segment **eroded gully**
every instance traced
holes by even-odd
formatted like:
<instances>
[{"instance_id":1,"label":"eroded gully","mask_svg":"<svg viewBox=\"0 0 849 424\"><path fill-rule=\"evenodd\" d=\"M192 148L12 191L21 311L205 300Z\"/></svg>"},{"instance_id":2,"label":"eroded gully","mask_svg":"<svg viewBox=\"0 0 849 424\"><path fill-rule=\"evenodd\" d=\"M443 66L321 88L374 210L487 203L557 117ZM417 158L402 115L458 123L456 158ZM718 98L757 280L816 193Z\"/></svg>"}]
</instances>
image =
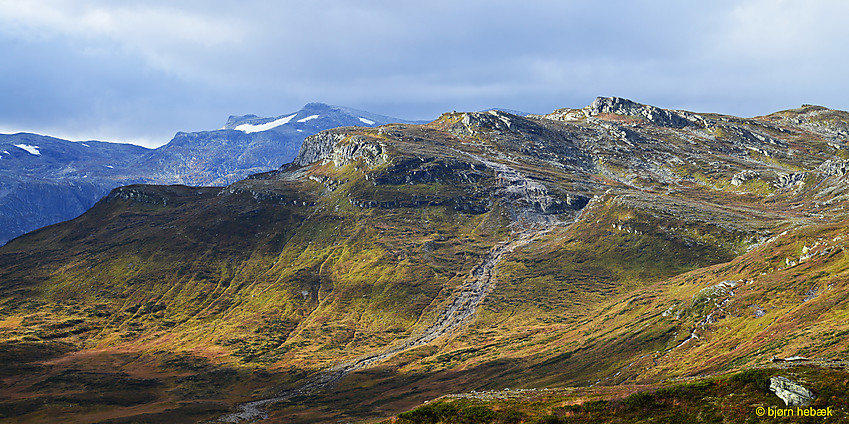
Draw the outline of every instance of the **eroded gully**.
<instances>
[{"instance_id":1,"label":"eroded gully","mask_svg":"<svg viewBox=\"0 0 849 424\"><path fill-rule=\"evenodd\" d=\"M542 228L527 229L514 234L512 240L500 243L491 249L484 257L480 264L471 271L470 276L457 292L453 294L451 302L439 314L434 324L400 342L395 344L380 352L364 356L335 366L314 377L300 387L284 391L274 397L248 402L239 406L238 411L219 418L215 422L234 423L242 421L254 421L268 418L264 409L267 405L285 400L298 395L306 395L336 383L350 373L367 368L384 361L406 350L427 344L443 336L451 334L468 322L495 284L495 268L504 255L542 235L550 231L552 227L546 226Z\"/></svg>"}]
</instances>

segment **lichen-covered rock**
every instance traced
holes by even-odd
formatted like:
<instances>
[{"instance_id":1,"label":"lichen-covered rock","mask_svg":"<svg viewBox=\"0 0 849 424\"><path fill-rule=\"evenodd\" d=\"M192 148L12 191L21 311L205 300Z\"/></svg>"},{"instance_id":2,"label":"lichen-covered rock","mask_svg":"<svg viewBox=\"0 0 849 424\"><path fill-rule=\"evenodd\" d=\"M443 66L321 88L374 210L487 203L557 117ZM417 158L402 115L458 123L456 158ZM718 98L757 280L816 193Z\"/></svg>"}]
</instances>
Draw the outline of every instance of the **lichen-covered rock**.
<instances>
[{"instance_id":1,"label":"lichen-covered rock","mask_svg":"<svg viewBox=\"0 0 849 424\"><path fill-rule=\"evenodd\" d=\"M319 133L304 140L298 155L293 162L296 166L303 166L320 161L333 161L336 166L342 166L361 157L367 165L373 166L383 161L383 148L378 141L361 135L351 134L344 131L329 130Z\"/></svg>"},{"instance_id":2,"label":"lichen-covered rock","mask_svg":"<svg viewBox=\"0 0 849 424\"><path fill-rule=\"evenodd\" d=\"M803 172L799 173L795 173L787 174L780 175L776 181L772 184L777 188L782 189L786 188L790 188L802 185L804 181L808 174L807 172Z\"/></svg>"},{"instance_id":3,"label":"lichen-covered rock","mask_svg":"<svg viewBox=\"0 0 849 424\"><path fill-rule=\"evenodd\" d=\"M786 406L792 407L795 406L806 406L816 399L816 395L800 384L782 376L775 376L770 378L770 382L769 389L785 402Z\"/></svg>"},{"instance_id":4,"label":"lichen-covered rock","mask_svg":"<svg viewBox=\"0 0 849 424\"><path fill-rule=\"evenodd\" d=\"M849 161L845 160L826 160L816 168L820 171L829 176L842 176L849 172Z\"/></svg>"},{"instance_id":5,"label":"lichen-covered rock","mask_svg":"<svg viewBox=\"0 0 849 424\"><path fill-rule=\"evenodd\" d=\"M343 133L339 133L331 131L325 131L306 138L303 143L296 158L292 161L299 166L305 166L314 162L327 158L338 143L347 136Z\"/></svg>"},{"instance_id":6,"label":"lichen-covered rock","mask_svg":"<svg viewBox=\"0 0 849 424\"><path fill-rule=\"evenodd\" d=\"M731 180L731 184L735 186L740 186L746 181L758 178L761 174L759 172L751 170L745 170L733 176Z\"/></svg>"}]
</instances>

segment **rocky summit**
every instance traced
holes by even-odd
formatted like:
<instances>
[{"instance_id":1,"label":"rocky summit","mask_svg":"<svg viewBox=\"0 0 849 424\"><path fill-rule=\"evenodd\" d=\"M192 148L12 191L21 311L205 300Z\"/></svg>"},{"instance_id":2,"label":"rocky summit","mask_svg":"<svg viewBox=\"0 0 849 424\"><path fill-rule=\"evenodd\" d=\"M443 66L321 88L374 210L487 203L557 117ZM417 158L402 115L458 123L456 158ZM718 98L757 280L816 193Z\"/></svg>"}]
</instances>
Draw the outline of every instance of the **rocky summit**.
<instances>
[{"instance_id":1,"label":"rocky summit","mask_svg":"<svg viewBox=\"0 0 849 424\"><path fill-rule=\"evenodd\" d=\"M587 107L524 117L500 111L447 113L431 123L331 129L307 137L291 164L220 187L133 185L117 188L79 218L23 235L0 249L1 417L23 423L59 419L64 422L361 422L436 423L637 422L650 415L662 422L743 422L773 408L787 408L778 392L804 393L808 411L827 411L846 421L849 279L846 170L849 166L849 113L810 105L753 118L663 109L619 98L599 98ZM287 117L233 120L229 125L259 127Z\"/></svg>"}]
</instances>

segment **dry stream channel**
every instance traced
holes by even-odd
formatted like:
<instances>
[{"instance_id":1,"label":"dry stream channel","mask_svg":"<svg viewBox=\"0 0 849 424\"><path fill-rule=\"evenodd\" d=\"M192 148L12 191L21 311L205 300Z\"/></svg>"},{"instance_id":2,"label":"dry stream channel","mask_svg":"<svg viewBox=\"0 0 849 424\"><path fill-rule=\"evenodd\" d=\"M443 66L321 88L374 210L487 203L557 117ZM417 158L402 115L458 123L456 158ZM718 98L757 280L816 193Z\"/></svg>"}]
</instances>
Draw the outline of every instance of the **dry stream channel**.
<instances>
[{"instance_id":1,"label":"dry stream channel","mask_svg":"<svg viewBox=\"0 0 849 424\"><path fill-rule=\"evenodd\" d=\"M427 344L442 336L450 334L468 322L468 319L474 315L485 297L491 290L495 283L494 269L504 255L527 243L551 229L528 230L518 233L514 240L500 243L490 250L484 257L482 261L471 273L469 278L454 296L452 301L439 315L435 323L425 329L419 334L411 336L399 343L389 347L385 350L334 366L318 375L300 387L284 391L274 397L248 402L240 405L238 411L220 418L215 422L236 423L244 420L253 421L268 418L264 407L272 403L286 400L294 396L309 394L338 382L350 373L367 368L384 361L406 350Z\"/></svg>"}]
</instances>

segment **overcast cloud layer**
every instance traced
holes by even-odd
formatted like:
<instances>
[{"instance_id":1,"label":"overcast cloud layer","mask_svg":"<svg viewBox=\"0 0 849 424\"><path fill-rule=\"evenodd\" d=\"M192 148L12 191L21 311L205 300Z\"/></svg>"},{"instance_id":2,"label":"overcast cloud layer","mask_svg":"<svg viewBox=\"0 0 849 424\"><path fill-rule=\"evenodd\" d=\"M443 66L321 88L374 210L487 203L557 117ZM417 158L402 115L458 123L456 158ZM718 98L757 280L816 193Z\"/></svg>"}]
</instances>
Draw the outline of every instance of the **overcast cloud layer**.
<instances>
[{"instance_id":1,"label":"overcast cloud layer","mask_svg":"<svg viewBox=\"0 0 849 424\"><path fill-rule=\"evenodd\" d=\"M165 144L176 132L221 128L229 114L281 115L314 100L410 119L432 119L445 111L501 107L540 113L563 107L583 107L599 96L619 96L663 107L752 117L809 103L849 110L848 2L763 0L696 2L668 1L543 1L503 2L483 1L314 1L284 2L250 1L100 1L0 0L0 132L28 131L68 138L133 142L150 146Z\"/></svg>"}]
</instances>

